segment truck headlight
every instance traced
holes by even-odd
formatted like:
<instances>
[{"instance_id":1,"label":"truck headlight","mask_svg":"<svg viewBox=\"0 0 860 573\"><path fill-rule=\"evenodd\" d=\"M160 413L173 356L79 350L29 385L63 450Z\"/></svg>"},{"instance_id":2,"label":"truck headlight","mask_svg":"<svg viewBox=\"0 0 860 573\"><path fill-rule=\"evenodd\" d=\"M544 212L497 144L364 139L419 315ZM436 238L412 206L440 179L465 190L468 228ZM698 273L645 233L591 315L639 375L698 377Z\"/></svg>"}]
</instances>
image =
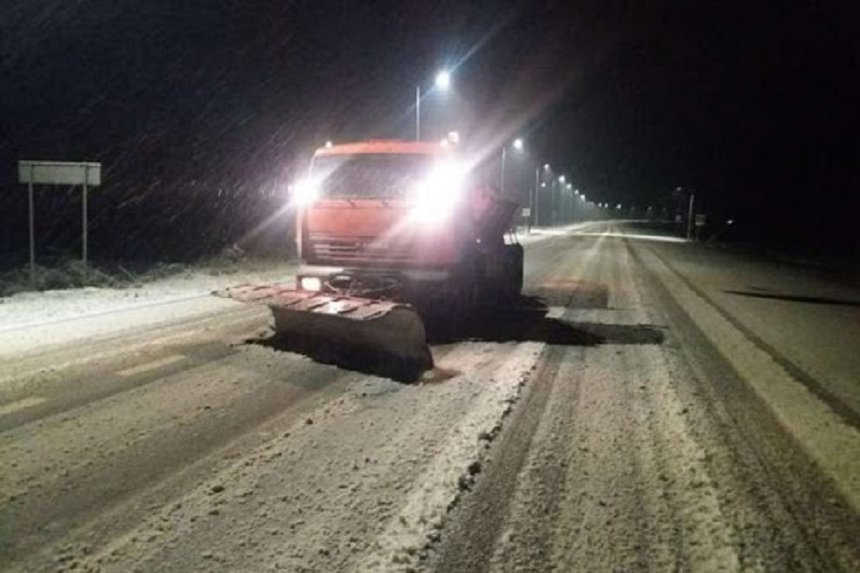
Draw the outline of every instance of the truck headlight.
<instances>
[{"instance_id":1,"label":"truck headlight","mask_svg":"<svg viewBox=\"0 0 860 573\"><path fill-rule=\"evenodd\" d=\"M445 161L436 166L425 180L418 184L415 190L415 202L412 212L413 219L422 222L436 222L448 216L461 198L466 172L461 164L451 161Z\"/></svg>"},{"instance_id":2,"label":"truck headlight","mask_svg":"<svg viewBox=\"0 0 860 573\"><path fill-rule=\"evenodd\" d=\"M294 200L299 205L304 206L309 204L315 200L319 195L320 190L320 186L318 181L311 179L304 179L297 182L290 187L290 190Z\"/></svg>"},{"instance_id":3,"label":"truck headlight","mask_svg":"<svg viewBox=\"0 0 860 573\"><path fill-rule=\"evenodd\" d=\"M316 277L301 277L299 282L301 290L314 291L320 291L322 287L322 282L320 278Z\"/></svg>"}]
</instances>

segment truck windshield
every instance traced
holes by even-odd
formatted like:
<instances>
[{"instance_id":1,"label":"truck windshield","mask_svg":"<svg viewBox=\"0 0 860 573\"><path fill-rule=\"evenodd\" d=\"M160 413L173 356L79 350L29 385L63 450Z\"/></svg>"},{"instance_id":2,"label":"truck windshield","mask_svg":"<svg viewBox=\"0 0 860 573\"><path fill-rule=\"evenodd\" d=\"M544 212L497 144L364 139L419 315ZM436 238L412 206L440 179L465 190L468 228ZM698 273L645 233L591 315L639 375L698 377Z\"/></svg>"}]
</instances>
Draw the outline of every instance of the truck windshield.
<instances>
[{"instance_id":1,"label":"truck windshield","mask_svg":"<svg viewBox=\"0 0 860 573\"><path fill-rule=\"evenodd\" d=\"M336 155L316 157L313 162L311 177L320 184L320 197L383 198L400 197L412 189L429 171L434 160L434 156L419 154L356 154L354 155Z\"/></svg>"}]
</instances>

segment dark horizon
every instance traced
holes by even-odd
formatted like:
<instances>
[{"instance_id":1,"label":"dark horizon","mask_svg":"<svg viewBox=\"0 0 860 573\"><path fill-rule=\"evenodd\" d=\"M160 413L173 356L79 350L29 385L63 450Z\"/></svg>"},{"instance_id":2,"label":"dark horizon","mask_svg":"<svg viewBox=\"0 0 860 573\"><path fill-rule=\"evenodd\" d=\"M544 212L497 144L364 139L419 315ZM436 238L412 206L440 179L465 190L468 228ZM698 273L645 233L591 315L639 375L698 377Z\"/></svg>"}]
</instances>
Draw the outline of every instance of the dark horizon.
<instances>
[{"instance_id":1,"label":"dark horizon","mask_svg":"<svg viewBox=\"0 0 860 573\"><path fill-rule=\"evenodd\" d=\"M3 213L0 258L17 265L26 259L26 192L15 180L16 159L101 160L105 185L91 196L91 251L94 257L194 257L240 239L282 204L284 189L315 147L327 140L414 136L412 109L416 84L429 88L437 68L452 67L454 91L443 98L429 94L422 103L424 130L429 140L456 127L470 143L491 153L516 136L525 138L529 165L547 161L597 201L647 206L672 205L675 186L691 187L715 223L730 217L755 232L754 239L851 254L859 242L850 227L858 206L858 49L851 9L810 5L795 7L653 6L551 3L538 7L526 3L500 2L405 5L381 2L343 9L324 1L290 9L281 3L172 6L165 1L138 6L91 0L80 4L12 2L0 18L0 67L3 71L0 126L0 207ZM38 192L36 214L40 253L78 249L79 192L57 189Z\"/></svg>"}]
</instances>

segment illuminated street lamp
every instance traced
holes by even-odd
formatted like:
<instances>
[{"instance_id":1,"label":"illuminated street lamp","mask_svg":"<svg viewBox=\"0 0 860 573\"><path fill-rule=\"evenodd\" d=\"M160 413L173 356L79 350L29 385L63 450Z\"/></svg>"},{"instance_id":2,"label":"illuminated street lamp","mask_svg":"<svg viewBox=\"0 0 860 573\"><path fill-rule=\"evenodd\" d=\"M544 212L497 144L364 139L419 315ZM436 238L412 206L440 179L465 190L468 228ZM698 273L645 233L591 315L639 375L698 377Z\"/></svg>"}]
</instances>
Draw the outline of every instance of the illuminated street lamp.
<instances>
[{"instance_id":1,"label":"illuminated street lamp","mask_svg":"<svg viewBox=\"0 0 860 573\"><path fill-rule=\"evenodd\" d=\"M334 145L333 144L331 140L327 140L325 143L325 148L330 148Z\"/></svg>"},{"instance_id":2,"label":"illuminated street lamp","mask_svg":"<svg viewBox=\"0 0 860 573\"><path fill-rule=\"evenodd\" d=\"M560 175L558 179L559 182L563 184L565 183L565 177L564 175Z\"/></svg>"},{"instance_id":3,"label":"illuminated street lamp","mask_svg":"<svg viewBox=\"0 0 860 573\"><path fill-rule=\"evenodd\" d=\"M544 170L545 170L549 171L551 168L550 164L546 163L543 166Z\"/></svg>"},{"instance_id":4,"label":"illuminated street lamp","mask_svg":"<svg viewBox=\"0 0 860 573\"><path fill-rule=\"evenodd\" d=\"M503 145L501 153L500 178L500 192L504 197L504 179L505 173L506 157L507 145ZM522 152L524 148L522 138L518 138L513 141L512 146L515 151Z\"/></svg>"},{"instance_id":5,"label":"illuminated street lamp","mask_svg":"<svg viewBox=\"0 0 860 573\"><path fill-rule=\"evenodd\" d=\"M438 72L435 78L435 86L442 91L446 91L449 89L451 81L450 72L443 69ZM416 141L420 141L420 109L421 91L420 84L416 86Z\"/></svg>"},{"instance_id":6,"label":"illuminated street lamp","mask_svg":"<svg viewBox=\"0 0 860 573\"><path fill-rule=\"evenodd\" d=\"M450 86L450 73L446 70L442 70L437 73L435 80L435 86L443 90L447 90Z\"/></svg>"}]
</instances>

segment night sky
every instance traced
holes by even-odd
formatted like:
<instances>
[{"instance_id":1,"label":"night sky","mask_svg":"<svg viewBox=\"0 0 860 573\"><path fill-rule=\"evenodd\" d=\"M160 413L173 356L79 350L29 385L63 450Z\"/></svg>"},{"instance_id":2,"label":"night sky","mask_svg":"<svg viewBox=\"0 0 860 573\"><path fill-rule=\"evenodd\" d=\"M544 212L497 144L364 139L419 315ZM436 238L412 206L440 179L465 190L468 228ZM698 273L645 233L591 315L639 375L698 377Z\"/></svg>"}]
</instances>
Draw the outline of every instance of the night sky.
<instances>
[{"instance_id":1,"label":"night sky","mask_svg":"<svg viewBox=\"0 0 860 573\"><path fill-rule=\"evenodd\" d=\"M453 69L453 91L447 94L428 93L422 103L422 128L428 139L457 128L470 148L494 155L502 143L522 135L529 155L519 159L524 173L546 160L597 201L642 205L671 205L673 187L693 188L714 221L735 217L749 237L816 248L849 250L859 244L851 228L860 203L859 43L856 10L821 2L757 3L565 2L231 2L4 0L0 26L0 266L26 261L26 192L15 180L16 159L101 160L105 184L91 199L91 251L95 257L169 259L194 257L243 238L283 204L285 187L321 142L377 137L414 137L414 86L429 90L437 68ZM72 189L43 189L36 196L41 254L77 252L79 195ZM279 242L286 223L278 219L260 235Z\"/></svg>"}]
</instances>

